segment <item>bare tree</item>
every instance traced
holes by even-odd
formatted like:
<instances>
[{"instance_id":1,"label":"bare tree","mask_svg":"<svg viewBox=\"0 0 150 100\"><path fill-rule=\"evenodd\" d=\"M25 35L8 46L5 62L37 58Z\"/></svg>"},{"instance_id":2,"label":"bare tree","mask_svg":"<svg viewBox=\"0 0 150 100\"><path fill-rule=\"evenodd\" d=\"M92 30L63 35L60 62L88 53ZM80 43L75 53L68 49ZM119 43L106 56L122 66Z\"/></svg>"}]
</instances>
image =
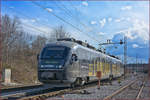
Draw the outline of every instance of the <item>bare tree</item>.
<instances>
[{"instance_id":1,"label":"bare tree","mask_svg":"<svg viewBox=\"0 0 150 100\"><path fill-rule=\"evenodd\" d=\"M2 16L1 24L2 28L1 30L2 42L2 60L8 64L10 61L10 56L11 58L10 53L12 49L12 46L18 38L22 35L20 31L21 27L20 26L20 22L17 17L16 17L12 19L7 15L3 15L5 16Z\"/></svg>"},{"instance_id":2,"label":"bare tree","mask_svg":"<svg viewBox=\"0 0 150 100\"><path fill-rule=\"evenodd\" d=\"M66 32L65 28L61 25L61 26L55 28L51 34L52 39L51 37L50 41L52 41L62 38L69 38L70 36L71 35L67 32Z\"/></svg>"},{"instance_id":3,"label":"bare tree","mask_svg":"<svg viewBox=\"0 0 150 100\"><path fill-rule=\"evenodd\" d=\"M42 47L46 44L47 39L46 38L41 36L37 36L36 41L35 39L32 43L32 51L36 54L37 54L41 51Z\"/></svg>"},{"instance_id":4,"label":"bare tree","mask_svg":"<svg viewBox=\"0 0 150 100\"><path fill-rule=\"evenodd\" d=\"M33 57L36 51L32 51L32 44L31 44L33 40L32 38L34 38L29 34L28 34L22 30L21 23L17 17L11 18L7 15L3 15L1 19L1 29L2 47L2 67L0 70L1 72L2 70L2 68L11 67L12 71L12 80L14 80L16 82L24 82L35 81L33 80L37 79L36 72L36 64L37 63L33 63ZM31 76L30 77L26 76L28 75L31 74ZM36 59L34 59L34 62L35 62Z\"/></svg>"},{"instance_id":5,"label":"bare tree","mask_svg":"<svg viewBox=\"0 0 150 100\"><path fill-rule=\"evenodd\" d=\"M33 82L37 79L37 61L36 57L39 52L41 51L42 47L46 44L47 40L46 37L39 36L35 37L31 36L33 35L27 34L24 30L23 32L23 27L21 27L21 23L17 17L11 18L7 15L5 15L1 17L1 29L2 47L2 63L3 68L10 67L12 68L12 76L13 80L20 82L26 82L24 81ZM64 27L62 26L56 27L53 31L51 36L53 40L57 40L59 38L66 38L70 37L69 33L65 31ZM30 77L27 76L30 75Z\"/></svg>"}]
</instances>

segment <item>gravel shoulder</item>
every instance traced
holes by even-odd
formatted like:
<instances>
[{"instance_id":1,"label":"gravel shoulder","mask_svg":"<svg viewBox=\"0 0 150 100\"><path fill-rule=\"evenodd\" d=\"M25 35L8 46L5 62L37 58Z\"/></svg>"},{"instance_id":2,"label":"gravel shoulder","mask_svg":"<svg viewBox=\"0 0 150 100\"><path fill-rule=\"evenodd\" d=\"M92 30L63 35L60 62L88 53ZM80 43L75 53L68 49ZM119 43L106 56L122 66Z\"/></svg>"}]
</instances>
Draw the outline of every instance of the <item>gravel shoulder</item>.
<instances>
[{"instance_id":1,"label":"gravel shoulder","mask_svg":"<svg viewBox=\"0 0 150 100\"><path fill-rule=\"evenodd\" d=\"M121 83L119 85L118 80L113 81L111 86L110 84L101 86L100 89L97 89L97 86L89 88L87 88L83 90L79 90L72 93L64 94L63 96L59 96L48 98L47 100L53 99L57 100L55 99L103 99L107 96L111 94L123 86L124 86L132 81L135 81L133 80L137 79L137 77L132 75L130 75L124 80L125 79L121 79ZM120 98L124 99L125 99L124 97L122 98L122 96L120 96ZM140 85L142 83L138 82L140 83L136 83ZM127 99L131 99L127 97L126 99ZM137 91L136 89L135 91ZM134 91L133 92L134 94Z\"/></svg>"},{"instance_id":2,"label":"gravel shoulder","mask_svg":"<svg viewBox=\"0 0 150 100\"><path fill-rule=\"evenodd\" d=\"M140 97L140 99L146 100L150 100L150 80L147 80L144 87Z\"/></svg>"}]
</instances>

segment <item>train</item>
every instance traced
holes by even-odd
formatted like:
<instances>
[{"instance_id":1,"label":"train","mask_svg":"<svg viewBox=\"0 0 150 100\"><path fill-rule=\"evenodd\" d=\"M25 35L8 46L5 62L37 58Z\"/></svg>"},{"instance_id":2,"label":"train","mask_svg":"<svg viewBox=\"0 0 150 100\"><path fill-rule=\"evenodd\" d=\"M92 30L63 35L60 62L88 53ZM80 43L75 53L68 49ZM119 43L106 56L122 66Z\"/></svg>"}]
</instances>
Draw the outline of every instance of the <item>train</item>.
<instances>
[{"instance_id":1,"label":"train","mask_svg":"<svg viewBox=\"0 0 150 100\"><path fill-rule=\"evenodd\" d=\"M122 63L121 60L114 56L107 55L107 54L99 50L97 50L92 46L87 43L83 42L79 40L76 40L72 38L65 38L63 39L58 39L57 41L46 44L42 49L40 53L37 57L38 63L38 80L43 83L63 83L70 84L70 86L81 85L82 85L90 81L98 79L97 78L97 71L101 72L101 80L111 78L119 77L123 75L124 75L124 68Z\"/></svg>"}]
</instances>

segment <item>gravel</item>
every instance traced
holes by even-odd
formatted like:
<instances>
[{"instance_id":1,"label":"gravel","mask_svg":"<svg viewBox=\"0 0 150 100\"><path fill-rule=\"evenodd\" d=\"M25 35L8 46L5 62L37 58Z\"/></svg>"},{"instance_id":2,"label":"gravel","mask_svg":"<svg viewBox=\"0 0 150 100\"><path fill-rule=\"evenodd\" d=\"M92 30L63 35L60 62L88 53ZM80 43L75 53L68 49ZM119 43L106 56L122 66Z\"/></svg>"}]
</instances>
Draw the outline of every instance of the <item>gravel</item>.
<instances>
[{"instance_id":1,"label":"gravel","mask_svg":"<svg viewBox=\"0 0 150 100\"><path fill-rule=\"evenodd\" d=\"M141 80L140 80L136 82L127 88L123 91L117 95L112 98L115 99L113 98L118 99L123 99L121 98L126 99L133 99L131 100L135 99L138 94L139 91L142 85L142 84Z\"/></svg>"},{"instance_id":2,"label":"gravel","mask_svg":"<svg viewBox=\"0 0 150 100\"><path fill-rule=\"evenodd\" d=\"M144 87L140 97L140 99L142 99L147 100L145 99L150 100L150 80L147 80L145 84L145 87Z\"/></svg>"},{"instance_id":3,"label":"gravel","mask_svg":"<svg viewBox=\"0 0 150 100\"><path fill-rule=\"evenodd\" d=\"M97 86L89 88L87 88L83 90L79 90L72 93L65 94L61 96L51 97L46 100L54 99L52 100L56 99L54 100L59 99L103 99L107 96L111 94L117 90L118 89L134 80L138 78L137 77L132 75L130 75L125 79L126 80L122 79L120 84L119 85L118 80L113 81L112 84L113 85L104 85L99 88L101 89L97 89ZM133 90L135 91L131 92L131 96L129 97L132 97L132 94L135 93L133 92L138 90ZM142 83L139 82L135 85L135 86L139 85L138 86ZM131 99L129 98L127 97L127 99ZM122 96L119 97L122 98ZM137 87L132 87L135 88ZM123 98L124 100L124 97Z\"/></svg>"}]
</instances>

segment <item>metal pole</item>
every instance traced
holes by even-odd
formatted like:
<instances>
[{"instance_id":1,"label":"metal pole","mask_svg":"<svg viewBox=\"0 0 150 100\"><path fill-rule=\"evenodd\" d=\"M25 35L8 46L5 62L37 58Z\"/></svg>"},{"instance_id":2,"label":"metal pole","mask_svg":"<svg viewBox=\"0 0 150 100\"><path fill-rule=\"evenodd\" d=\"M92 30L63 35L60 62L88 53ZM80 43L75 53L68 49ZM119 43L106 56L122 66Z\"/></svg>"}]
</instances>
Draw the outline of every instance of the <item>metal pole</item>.
<instances>
[{"instance_id":1,"label":"metal pole","mask_svg":"<svg viewBox=\"0 0 150 100\"><path fill-rule=\"evenodd\" d=\"M126 70L127 58L127 38L128 37L124 36L124 76L126 76Z\"/></svg>"}]
</instances>

